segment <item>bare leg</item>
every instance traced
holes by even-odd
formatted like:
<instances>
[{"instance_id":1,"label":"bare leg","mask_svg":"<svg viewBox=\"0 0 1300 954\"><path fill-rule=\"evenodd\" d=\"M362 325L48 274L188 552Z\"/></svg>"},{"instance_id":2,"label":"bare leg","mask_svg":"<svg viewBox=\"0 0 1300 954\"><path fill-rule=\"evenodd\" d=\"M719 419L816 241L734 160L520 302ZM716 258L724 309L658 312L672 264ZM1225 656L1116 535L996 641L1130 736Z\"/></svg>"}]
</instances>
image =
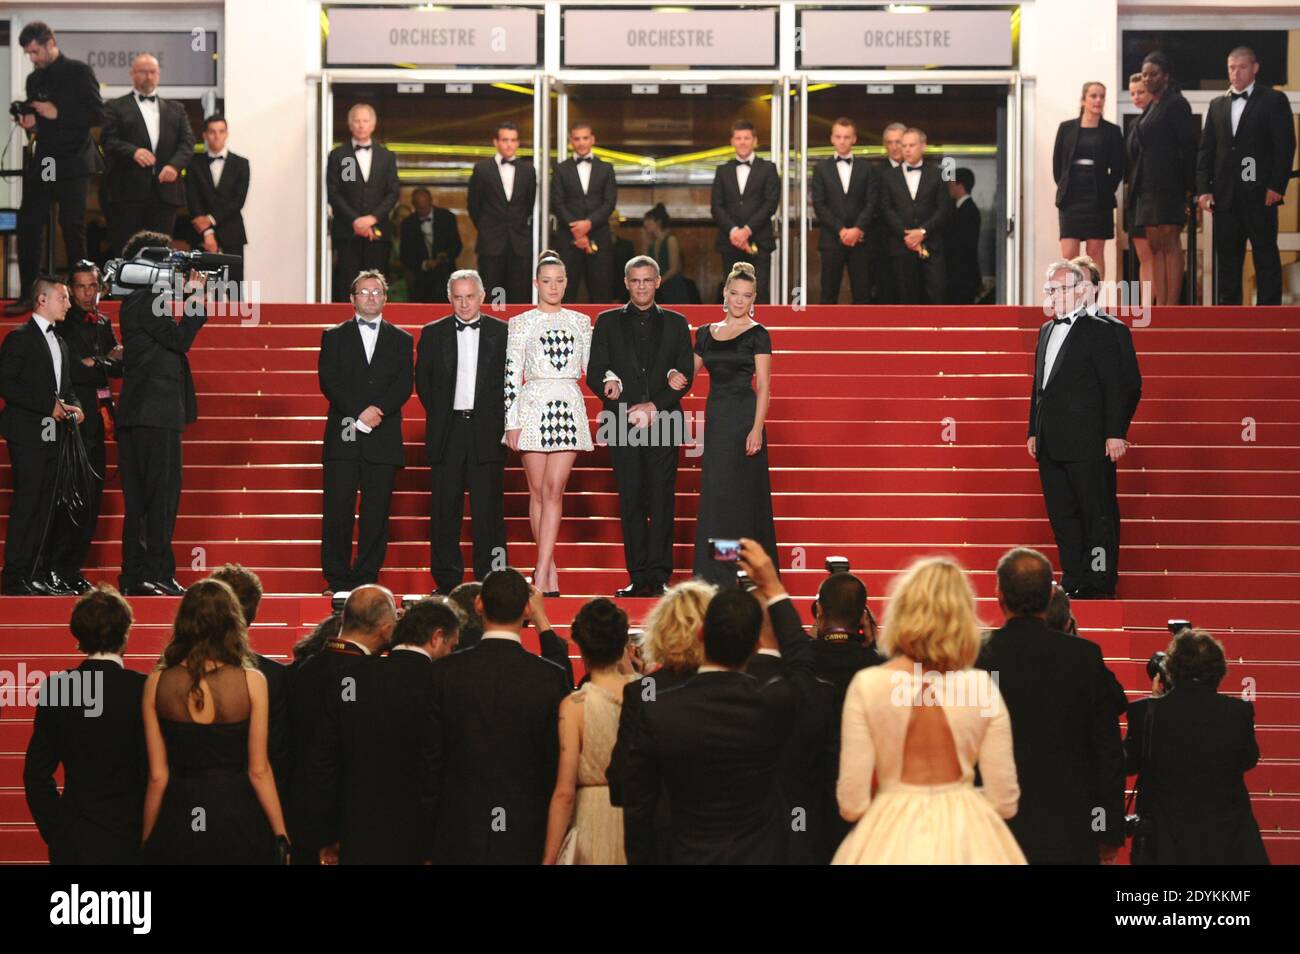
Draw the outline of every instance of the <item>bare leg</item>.
<instances>
[{"instance_id":1,"label":"bare leg","mask_svg":"<svg viewBox=\"0 0 1300 954\"><path fill-rule=\"evenodd\" d=\"M1153 253L1149 243L1145 237L1134 235L1131 238L1139 263L1139 301L1143 307L1149 307L1152 303L1152 297L1154 285L1154 276Z\"/></svg>"},{"instance_id":2,"label":"bare leg","mask_svg":"<svg viewBox=\"0 0 1300 954\"><path fill-rule=\"evenodd\" d=\"M545 592L559 591L558 576L554 555L563 513L563 498L568 479L577 456L576 452L554 452L546 455L545 470L542 488L542 503L535 584Z\"/></svg>"},{"instance_id":3,"label":"bare leg","mask_svg":"<svg viewBox=\"0 0 1300 954\"><path fill-rule=\"evenodd\" d=\"M1073 259L1079 255L1080 247L1080 239L1068 238L1061 237L1060 242L1061 254L1064 259Z\"/></svg>"},{"instance_id":4,"label":"bare leg","mask_svg":"<svg viewBox=\"0 0 1300 954\"><path fill-rule=\"evenodd\" d=\"M1180 240L1180 229L1173 225L1162 227L1168 231L1165 248L1166 262L1165 267L1166 287L1166 303L1172 305L1179 304L1186 270L1186 263Z\"/></svg>"},{"instance_id":5,"label":"bare leg","mask_svg":"<svg viewBox=\"0 0 1300 954\"><path fill-rule=\"evenodd\" d=\"M531 533L535 544L540 540L540 529L543 506L543 490L548 454L544 452L532 451L520 453L526 475L529 491L529 516ZM538 574L541 570L541 563L534 565L534 584L540 584Z\"/></svg>"},{"instance_id":6,"label":"bare leg","mask_svg":"<svg viewBox=\"0 0 1300 954\"><path fill-rule=\"evenodd\" d=\"M1086 254L1096 263L1100 279L1104 280L1105 276L1105 264L1104 257L1106 240L1102 239L1086 239Z\"/></svg>"},{"instance_id":7,"label":"bare leg","mask_svg":"<svg viewBox=\"0 0 1300 954\"><path fill-rule=\"evenodd\" d=\"M1147 239L1152 255L1152 304L1158 306L1165 306L1165 257L1163 253L1163 240L1160 226L1147 226Z\"/></svg>"}]
</instances>

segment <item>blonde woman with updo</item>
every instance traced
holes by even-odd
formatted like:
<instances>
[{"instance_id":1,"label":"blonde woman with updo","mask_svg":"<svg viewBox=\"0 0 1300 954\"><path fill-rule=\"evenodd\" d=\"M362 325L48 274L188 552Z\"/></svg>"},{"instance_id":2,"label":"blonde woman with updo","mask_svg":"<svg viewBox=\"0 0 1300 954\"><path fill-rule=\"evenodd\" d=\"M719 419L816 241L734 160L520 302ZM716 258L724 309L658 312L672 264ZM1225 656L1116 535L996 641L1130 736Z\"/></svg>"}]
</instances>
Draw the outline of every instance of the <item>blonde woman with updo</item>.
<instances>
[{"instance_id":1,"label":"blonde woman with updo","mask_svg":"<svg viewBox=\"0 0 1300 954\"><path fill-rule=\"evenodd\" d=\"M770 401L772 343L767 329L753 319L758 280L753 266L745 261L734 264L725 282L723 320L697 329L694 365L696 375L706 368L710 383L706 407L694 564L694 575L719 586L736 586L735 564L714 559L709 539L754 538L779 566L764 425Z\"/></svg>"},{"instance_id":2,"label":"blonde woman with updo","mask_svg":"<svg viewBox=\"0 0 1300 954\"><path fill-rule=\"evenodd\" d=\"M1010 716L994 681L986 671L972 668L981 645L974 596L963 568L945 558L920 559L892 582L879 647L890 659L888 663L860 671L850 683L842 714L842 738L837 797L842 818L856 824L834 855L833 864L1026 864L1024 856L1005 820L1016 815L1020 794L1013 752ZM977 765L982 777L983 789L973 787Z\"/></svg>"},{"instance_id":3,"label":"blonde woman with updo","mask_svg":"<svg viewBox=\"0 0 1300 954\"><path fill-rule=\"evenodd\" d=\"M587 369L592 337L592 321L584 314L561 306L567 283L566 268L556 252L547 249L538 257L534 283L538 291L538 306L513 318L509 323L505 374L506 446L520 453L529 488L529 520L537 551L532 583L548 597L560 596L554 552L562 516L564 491L578 451L592 451L593 445L583 395L578 383Z\"/></svg>"}]
</instances>

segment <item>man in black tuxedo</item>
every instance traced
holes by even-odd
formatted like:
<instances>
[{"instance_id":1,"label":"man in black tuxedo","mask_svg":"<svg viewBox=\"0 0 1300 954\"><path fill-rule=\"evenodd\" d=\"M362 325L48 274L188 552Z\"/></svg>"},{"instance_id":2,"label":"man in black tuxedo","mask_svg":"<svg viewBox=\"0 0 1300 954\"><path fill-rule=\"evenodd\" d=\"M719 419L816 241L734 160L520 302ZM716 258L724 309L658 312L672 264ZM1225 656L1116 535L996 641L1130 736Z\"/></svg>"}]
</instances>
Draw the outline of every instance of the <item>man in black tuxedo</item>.
<instances>
[{"instance_id":1,"label":"man in black tuxedo","mask_svg":"<svg viewBox=\"0 0 1300 954\"><path fill-rule=\"evenodd\" d=\"M558 664L525 651L519 635L529 614L530 586L515 569L509 567L489 573L475 602L486 626L478 645L440 660L433 666L437 796L433 853L434 864L538 864L542 861L550 799L555 782L558 759L557 715L560 702L571 688Z\"/></svg>"},{"instance_id":2,"label":"man in black tuxedo","mask_svg":"<svg viewBox=\"0 0 1300 954\"><path fill-rule=\"evenodd\" d=\"M626 564L632 582L615 596L661 596L673 572L672 550L678 450L686 431L679 403L688 390L694 371L690 330L684 315L660 308L653 300L660 283L660 265L646 255L627 261L624 280L631 299L625 306L599 314L594 328L587 372L587 387L602 400L601 431L605 431L618 487Z\"/></svg>"},{"instance_id":3,"label":"man in black tuxedo","mask_svg":"<svg viewBox=\"0 0 1300 954\"><path fill-rule=\"evenodd\" d=\"M1108 475L1108 461L1117 462L1127 450L1127 409L1119 345L1111 324L1088 314L1083 269L1067 261L1058 261L1049 266L1046 290L1054 316L1040 327L1031 395L1027 445L1030 455L1037 460L1046 506L1062 563L1062 585L1074 600L1114 596L1116 553L1114 482Z\"/></svg>"},{"instance_id":4,"label":"man in black tuxedo","mask_svg":"<svg viewBox=\"0 0 1300 954\"><path fill-rule=\"evenodd\" d=\"M891 170L899 168L903 161L902 138L907 129L906 125L900 122L892 122L882 130L881 141L884 156L873 164L877 182L877 198L875 214L868 236L869 273L872 281L872 304L895 304L899 303L894 272L889 255L889 243L880 201L880 187Z\"/></svg>"},{"instance_id":5,"label":"man in black tuxedo","mask_svg":"<svg viewBox=\"0 0 1300 954\"><path fill-rule=\"evenodd\" d=\"M206 147L205 154L192 162L186 174L187 208L194 231L200 235L204 251L243 257L247 239L242 213L250 184L250 167L247 159L227 149L228 125L223 115L215 114L205 118L203 133ZM230 268L229 276L236 296L242 297L237 283L243 279L243 263Z\"/></svg>"},{"instance_id":6,"label":"man in black tuxedo","mask_svg":"<svg viewBox=\"0 0 1300 954\"><path fill-rule=\"evenodd\" d=\"M946 296L946 261L943 234L952 212L952 203L938 164L923 161L927 142L925 132L910 127L902 136L903 162L898 168L886 172L881 184L881 208L886 230L887 251L894 273L899 302L903 304L920 304L923 300L933 305L943 304Z\"/></svg>"},{"instance_id":7,"label":"man in black tuxedo","mask_svg":"<svg viewBox=\"0 0 1300 954\"><path fill-rule=\"evenodd\" d=\"M532 217L537 184L535 168L532 164L516 157L519 141L518 127L513 122L503 122L497 127L493 141L497 153L491 158L480 161L473 168L468 187L467 210L478 232L476 244L477 266L494 307L501 302L500 295L504 293L506 302L531 302Z\"/></svg>"},{"instance_id":8,"label":"man in black tuxedo","mask_svg":"<svg viewBox=\"0 0 1300 954\"><path fill-rule=\"evenodd\" d=\"M410 605L393 630L389 654L355 670L355 693L335 696L326 707L314 739L309 768L316 839L325 845L318 854L323 863L364 864L422 864L431 860L435 801L435 722L433 712L433 663L455 650L461 618L458 609L440 596Z\"/></svg>"},{"instance_id":9,"label":"man in black tuxedo","mask_svg":"<svg viewBox=\"0 0 1300 954\"><path fill-rule=\"evenodd\" d=\"M953 211L946 228L944 248L947 265L947 300L949 304L964 305L974 304L983 284L983 275L979 260L979 244L981 225L981 214L972 197L975 180L974 172L965 166L955 169L954 178L946 183L949 196L953 202Z\"/></svg>"},{"instance_id":10,"label":"man in black tuxedo","mask_svg":"<svg viewBox=\"0 0 1300 954\"><path fill-rule=\"evenodd\" d=\"M410 301L428 303L444 300L449 279L456 266L456 260L463 248L455 215L451 211L434 205L431 192L427 188L419 187L412 192L413 212L401 222L401 260L408 273Z\"/></svg>"},{"instance_id":11,"label":"man in black tuxedo","mask_svg":"<svg viewBox=\"0 0 1300 954\"><path fill-rule=\"evenodd\" d=\"M58 278L40 275L33 284L33 318L8 333L0 350L0 394L6 401L0 416L0 430L7 442L13 479L10 515L5 538L3 574L0 578L0 588L4 595L66 595L74 592L49 570L50 557L61 545L57 535L61 522L53 512L55 482L61 426L70 417L80 424L86 417L75 396L67 346L54 330L70 310L68 287Z\"/></svg>"},{"instance_id":12,"label":"man in black tuxedo","mask_svg":"<svg viewBox=\"0 0 1300 954\"><path fill-rule=\"evenodd\" d=\"M182 432L198 418L196 394L187 354L207 318L203 304L204 276L191 272L183 291L195 297L183 305L148 288L134 290L122 303L119 316L123 347L123 383L116 419L119 473L122 482L125 511L119 586L126 595L182 595L184 590L176 580L172 540L180 502L182 471ZM134 234L123 250L123 259L133 259L143 248L168 246L169 238L165 234L145 231ZM181 312L179 323L173 317L173 310Z\"/></svg>"},{"instance_id":13,"label":"man in black tuxedo","mask_svg":"<svg viewBox=\"0 0 1300 954\"><path fill-rule=\"evenodd\" d=\"M19 124L37 139L25 171L19 220L19 261L22 298L28 297L41 260L42 235L48 224L51 202L59 205L59 220L69 264L86 256L85 214L90 174L103 170L90 129L102 121L102 100L94 71L85 63L71 59L60 52L53 29L38 20L27 24L21 31L18 43L35 68L26 78L26 101L33 111L22 115Z\"/></svg>"},{"instance_id":14,"label":"man in black tuxedo","mask_svg":"<svg viewBox=\"0 0 1300 954\"><path fill-rule=\"evenodd\" d=\"M269 718L267 750L274 776L282 787L288 781L290 765L288 746L288 668L283 664L252 650L253 661L267 681ZM252 631L264 591L260 578L255 572L237 563L227 563L210 575L212 579L220 580L230 586L240 603L251 640Z\"/></svg>"},{"instance_id":15,"label":"man in black tuxedo","mask_svg":"<svg viewBox=\"0 0 1300 954\"><path fill-rule=\"evenodd\" d=\"M614 242L608 222L617 204L617 190L613 165L594 156L595 137L590 124L579 122L570 127L570 142L574 155L557 164L552 177L551 200L556 220L555 247L565 265L568 278L564 302L576 302L579 283L585 283L589 302L602 303L613 301L614 289L612 283Z\"/></svg>"},{"instance_id":16,"label":"man in black tuxedo","mask_svg":"<svg viewBox=\"0 0 1300 954\"><path fill-rule=\"evenodd\" d=\"M672 809L672 844L667 855L673 864L768 864L780 861L788 840L786 834L797 820L786 813L780 798L777 769L791 734L799 724L801 710L815 687L811 643L769 557L755 541L743 539L739 564L757 585L756 595L741 589L723 590L710 602L703 625L705 661L694 678L679 687L658 693L653 702L642 707L640 725L631 742L624 791L625 850L629 864L649 864L655 860L655 810L662 785L666 786ZM765 601L781 654L781 675L762 684L742 670L758 643L764 610L755 595Z\"/></svg>"},{"instance_id":17,"label":"man in black tuxedo","mask_svg":"<svg viewBox=\"0 0 1300 954\"><path fill-rule=\"evenodd\" d=\"M326 640L323 650L301 661L291 675L289 686L289 751L292 763L286 780L277 778L295 865L318 865L320 849L335 840L331 831L322 831L310 766L317 733L328 709L343 697L355 702L363 699L358 687L361 671L373 664L388 646L397 620L396 602L390 590L374 584L356 587L345 602L338 637Z\"/></svg>"},{"instance_id":18,"label":"man in black tuxedo","mask_svg":"<svg viewBox=\"0 0 1300 954\"><path fill-rule=\"evenodd\" d=\"M505 448L501 439L505 429L504 390L507 323L481 313L485 290L478 272L463 269L454 273L446 286L454 314L424 325L419 340L414 385L426 415L425 448L431 471L431 571L438 593L448 594L462 582L465 568L460 546L466 489L471 501L474 576L481 581L492 569L507 566L504 497Z\"/></svg>"},{"instance_id":19,"label":"man in black tuxedo","mask_svg":"<svg viewBox=\"0 0 1300 954\"><path fill-rule=\"evenodd\" d=\"M848 268L853 305L870 303L870 280L867 235L876 212L879 182L868 161L853 156L853 147L857 141L856 127L852 119L841 117L833 122L830 138L835 154L819 162L814 170L811 187L813 204L820 227L819 251L821 259L821 304L838 304L843 271Z\"/></svg>"},{"instance_id":20,"label":"man in black tuxedo","mask_svg":"<svg viewBox=\"0 0 1300 954\"><path fill-rule=\"evenodd\" d=\"M1049 630L1043 620L1052 596L1052 565L1040 552L1022 548L1007 552L997 566L997 599L1006 621L984 644L976 665L997 676L999 690L1011 717L1015 763L1021 792L1018 814L1007 822L1030 864L1075 864L1112 863L1124 839L1124 760L1113 691L1114 677L1105 665L1100 649L1089 640Z\"/></svg>"},{"instance_id":21,"label":"man in black tuxedo","mask_svg":"<svg viewBox=\"0 0 1300 954\"><path fill-rule=\"evenodd\" d=\"M1242 275L1246 243L1250 242L1257 279L1257 304L1280 305L1282 290L1281 262L1277 244L1278 206L1283 202L1297 146L1292 111L1286 93L1256 84L1259 65L1253 49L1238 46L1228 54L1229 91L1211 102L1202 132L1197 157L1197 186L1199 207L1214 214L1214 242L1217 259L1216 287L1218 304L1238 305L1242 304Z\"/></svg>"},{"instance_id":22,"label":"man in black tuxedo","mask_svg":"<svg viewBox=\"0 0 1300 954\"><path fill-rule=\"evenodd\" d=\"M412 392L413 336L382 318L388 284L379 270L361 271L351 283L355 317L323 332L318 363L319 386L330 404L323 439L323 480L322 569L330 592L347 591L378 580L387 546L391 498L397 470L405 465L402 429L402 408ZM360 496L357 556L352 561L352 536L359 489Z\"/></svg>"},{"instance_id":23,"label":"man in black tuxedo","mask_svg":"<svg viewBox=\"0 0 1300 954\"><path fill-rule=\"evenodd\" d=\"M125 669L123 658L132 619L132 609L115 589L102 584L76 600L69 625L85 658L77 668L52 675L42 684L22 778L29 810L49 850L50 864L132 864L140 848L145 786L148 770L141 709L145 674ZM61 763L64 769L64 788L60 794L54 774Z\"/></svg>"},{"instance_id":24,"label":"man in black tuxedo","mask_svg":"<svg viewBox=\"0 0 1300 954\"><path fill-rule=\"evenodd\" d=\"M107 162L107 173L101 194L108 220L111 248L120 249L141 229L172 235L178 210L185 204L185 186L180 177L191 163L196 139L182 103L162 99L157 93L161 73L157 59L148 53L138 53L131 64L133 91L106 104L101 142Z\"/></svg>"},{"instance_id":25,"label":"man in black tuxedo","mask_svg":"<svg viewBox=\"0 0 1300 954\"><path fill-rule=\"evenodd\" d=\"M68 282L72 300L66 319L56 325L56 332L67 346L74 394L87 416L78 429L95 475L90 478L86 516L77 524L65 523L66 534L60 534L61 546L53 561L53 571L78 593L91 587L83 575L83 568L97 525L107 467L105 414L112 415L114 411L109 383L111 378L122 378L122 352L108 316L99 311L100 272L93 262L83 260L73 265Z\"/></svg>"},{"instance_id":26,"label":"man in black tuxedo","mask_svg":"<svg viewBox=\"0 0 1300 954\"><path fill-rule=\"evenodd\" d=\"M771 255L776 246L771 222L780 202L780 183L775 164L754 154L757 141L753 122L738 120L732 124L731 144L736 153L735 157L717 167L711 190L711 211L718 230L714 245L720 254L722 275L727 275L738 260L754 264L758 282L756 303L769 302Z\"/></svg>"},{"instance_id":27,"label":"man in black tuxedo","mask_svg":"<svg viewBox=\"0 0 1300 954\"><path fill-rule=\"evenodd\" d=\"M333 301L349 300L343 286L364 270L387 270L392 244L388 216L399 201L400 191L396 156L372 139L378 118L370 104L358 103L350 108L348 114L349 140L332 150L327 158L326 177L327 198L332 214L331 234L337 258L337 272L341 280L333 290Z\"/></svg>"}]
</instances>

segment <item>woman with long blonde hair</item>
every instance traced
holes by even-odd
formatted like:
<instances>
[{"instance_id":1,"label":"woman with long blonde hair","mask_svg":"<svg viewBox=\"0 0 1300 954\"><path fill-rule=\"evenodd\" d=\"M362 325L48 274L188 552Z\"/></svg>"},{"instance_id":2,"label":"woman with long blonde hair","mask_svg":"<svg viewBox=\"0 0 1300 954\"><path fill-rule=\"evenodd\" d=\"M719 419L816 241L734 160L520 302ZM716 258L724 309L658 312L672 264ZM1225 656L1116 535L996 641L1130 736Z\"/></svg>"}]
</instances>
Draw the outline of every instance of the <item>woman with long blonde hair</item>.
<instances>
[{"instance_id":1,"label":"woman with long blonde hair","mask_svg":"<svg viewBox=\"0 0 1300 954\"><path fill-rule=\"evenodd\" d=\"M1025 858L1004 819L1015 816L1019 798L1009 715L990 673L971 668L979 652L980 636L973 591L963 569L946 558L919 559L892 583L879 646L890 662L858 672L850 684L843 711L841 756L837 795L842 818L856 824L834 855L834 864L1024 864ZM979 791L972 784L977 764L984 783ZM872 792L873 775L879 780L878 791Z\"/></svg>"}]
</instances>

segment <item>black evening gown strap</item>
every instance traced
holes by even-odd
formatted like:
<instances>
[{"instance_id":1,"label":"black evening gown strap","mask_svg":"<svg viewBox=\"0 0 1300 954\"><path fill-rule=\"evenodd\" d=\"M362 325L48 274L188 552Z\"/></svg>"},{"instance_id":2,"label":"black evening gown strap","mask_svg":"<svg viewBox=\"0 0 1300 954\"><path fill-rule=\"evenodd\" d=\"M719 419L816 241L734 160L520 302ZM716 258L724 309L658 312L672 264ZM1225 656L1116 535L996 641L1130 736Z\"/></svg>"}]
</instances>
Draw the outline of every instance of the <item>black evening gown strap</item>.
<instances>
[{"instance_id":1,"label":"black evening gown strap","mask_svg":"<svg viewBox=\"0 0 1300 954\"><path fill-rule=\"evenodd\" d=\"M700 355L709 374L709 392L706 404L699 505L693 568L696 576L723 587L736 585L735 564L713 560L708 539L749 537L759 542L779 567L771 493L766 432L761 450L754 456L745 455L745 441L753 426L757 397L752 385L756 354L772 354L768 329L756 324L727 342L713 339L708 325L697 330L695 352Z\"/></svg>"}]
</instances>

